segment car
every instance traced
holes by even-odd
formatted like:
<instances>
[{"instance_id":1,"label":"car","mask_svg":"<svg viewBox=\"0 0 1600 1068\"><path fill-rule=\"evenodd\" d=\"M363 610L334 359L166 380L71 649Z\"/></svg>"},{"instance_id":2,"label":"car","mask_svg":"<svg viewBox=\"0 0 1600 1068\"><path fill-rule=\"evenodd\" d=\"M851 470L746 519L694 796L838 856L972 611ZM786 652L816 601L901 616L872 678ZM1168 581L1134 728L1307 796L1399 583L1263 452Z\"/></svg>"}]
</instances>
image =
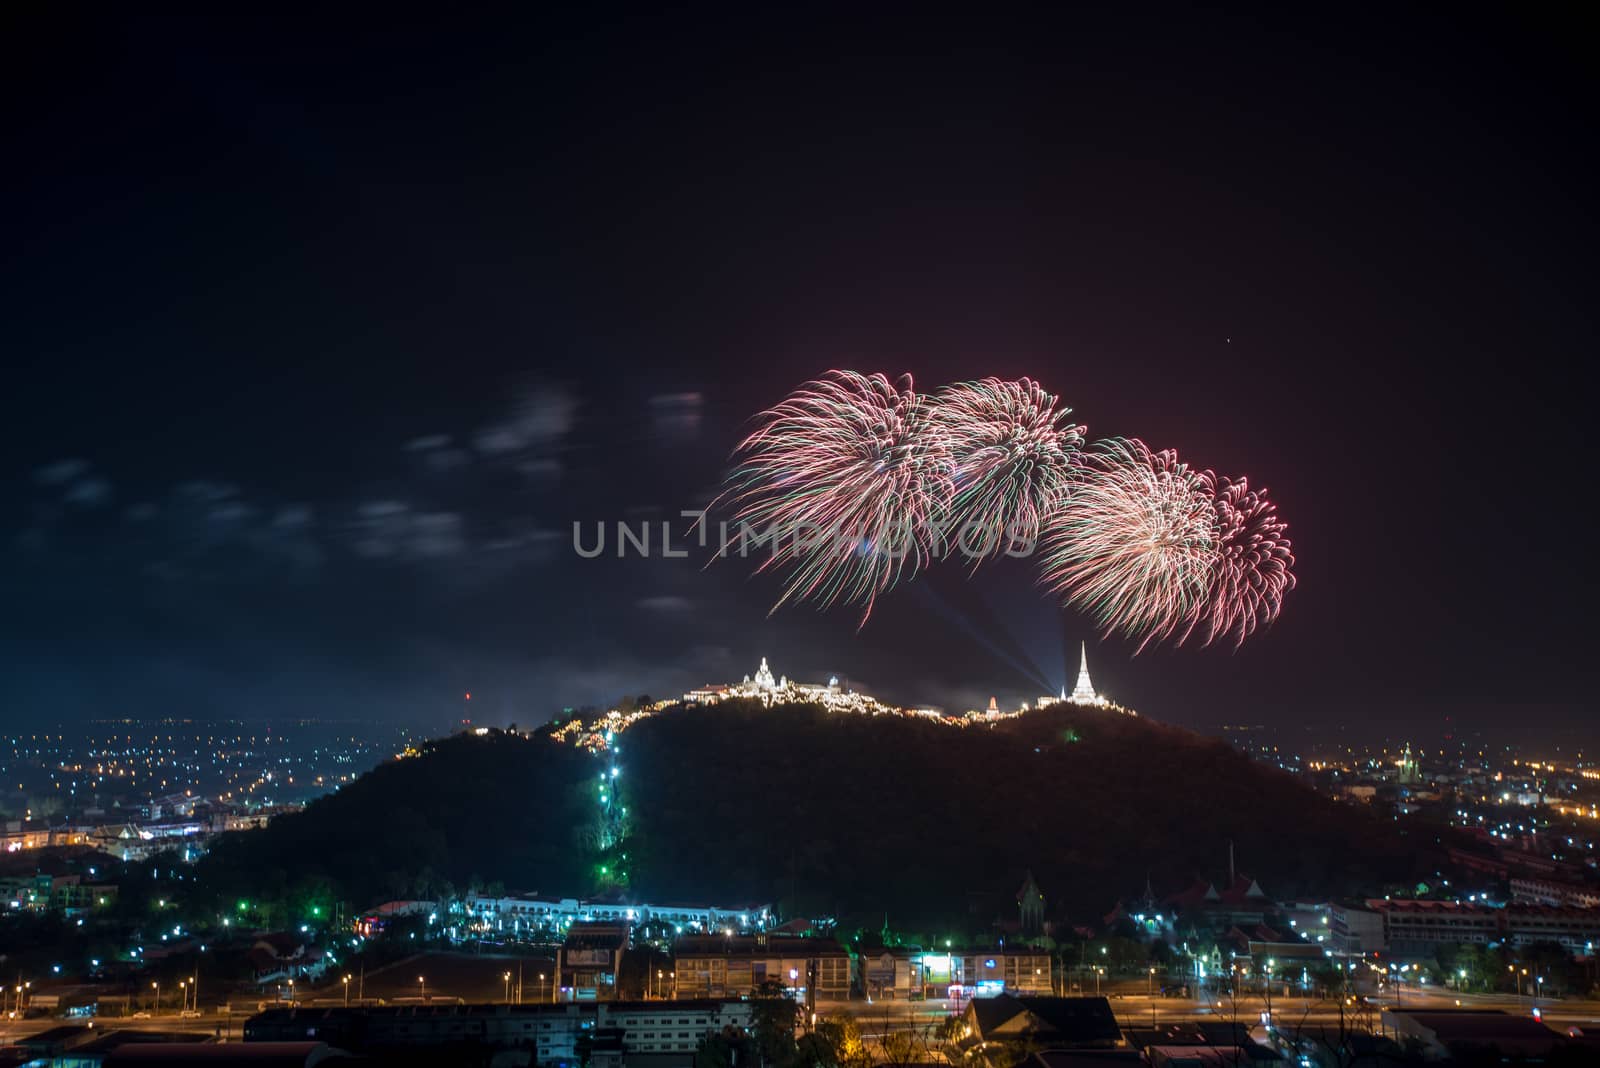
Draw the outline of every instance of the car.
<instances>
[{"instance_id":1,"label":"car","mask_svg":"<svg viewBox=\"0 0 1600 1068\"><path fill-rule=\"evenodd\" d=\"M152 1016L151 1012L143 1009L132 1014L132 1019L150 1019Z\"/></svg>"},{"instance_id":2,"label":"car","mask_svg":"<svg viewBox=\"0 0 1600 1068\"><path fill-rule=\"evenodd\" d=\"M189 1019L197 1019L202 1017L202 1012L196 1009L187 1009L180 1012L180 1018Z\"/></svg>"}]
</instances>

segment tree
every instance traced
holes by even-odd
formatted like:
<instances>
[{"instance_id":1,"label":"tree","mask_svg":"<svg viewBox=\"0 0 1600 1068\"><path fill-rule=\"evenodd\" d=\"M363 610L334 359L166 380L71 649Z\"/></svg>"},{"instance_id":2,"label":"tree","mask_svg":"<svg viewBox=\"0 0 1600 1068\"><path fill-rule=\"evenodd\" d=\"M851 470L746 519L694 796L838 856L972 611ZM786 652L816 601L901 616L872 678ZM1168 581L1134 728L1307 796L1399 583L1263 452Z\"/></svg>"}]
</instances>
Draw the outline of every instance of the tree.
<instances>
[{"instance_id":1,"label":"tree","mask_svg":"<svg viewBox=\"0 0 1600 1068\"><path fill-rule=\"evenodd\" d=\"M794 1059L797 1049L794 1034L797 1010L794 1002L784 996L782 986L775 981L767 980L757 991L752 1003L752 1031L755 1047L764 1065L787 1065Z\"/></svg>"},{"instance_id":2,"label":"tree","mask_svg":"<svg viewBox=\"0 0 1600 1068\"><path fill-rule=\"evenodd\" d=\"M911 1033L904 1031L891 1031L885 1035L882 1041L882 1047L887 1058L892 1063L905 1063L916 1060L916 1041Z\"/></svg>"},{"instance_id":3,"label":"tree","mask_svg":"<svg viewBox=\"0 0 1600 1068\"><path fill-rule=\"evenodd\" d=\"M734 1068L742 1062L741 1048L746 1040L734 1036L725 1031L708 1035L701 1040L694 1059L694 1068Z\"/></svg>"},{"instance_id":4,"label":"tree","mask_svg":"<svg viewBox=\"0 0 1600 1068\"><path fill-rule=\"evenodd\" d=\"M798 1041L792 1063L797 1068L837 1068L840 1062L838 1050L827 1033L820 1029L804 1034Z\"/></svg>"},{"instance_id":5,"label":"tree","mask_svg":"<svg viewBox=\"0 0 1600 1068\"><path fill-rule=\"evenodd\" d=\"M854 1015L847 1011L841 1011L819 1021L815 1031L823 1036L834 1052L835 1062L843 1068L866 1068L872 1061L866 1049L859 1023Z\"/></svg>"}]
</instances>

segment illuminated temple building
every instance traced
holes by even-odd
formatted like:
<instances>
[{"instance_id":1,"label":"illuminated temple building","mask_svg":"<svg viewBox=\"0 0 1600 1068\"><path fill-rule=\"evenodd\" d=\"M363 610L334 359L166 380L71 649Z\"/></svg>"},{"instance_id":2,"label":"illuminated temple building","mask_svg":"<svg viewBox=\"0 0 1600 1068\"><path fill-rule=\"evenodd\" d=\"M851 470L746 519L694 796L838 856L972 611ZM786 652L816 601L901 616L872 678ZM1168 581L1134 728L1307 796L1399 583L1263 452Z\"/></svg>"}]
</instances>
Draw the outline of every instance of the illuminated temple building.
<instances>
[{"instance_id":1,"label":"illuminated temple building","mask_svg":"<svg viewBox=\"0 0 1600 1068\"><path fill-rule=\"evenodd\" d=\"M1080 643L1080 668L1074 689L1070 696L1065 698L1075 704L1084 705L1104 706L1108 703L1105 698L1097 694L1092 684L1087 665L1086 643Z\"/></svg>"},{"instance_id":2,"label":"illuminated temple building","mask_svg":"<svg viewBox=\"0 0 1600 1068\"><path fill-rule=\"evenodd\" d=\"M994 723L1026 714L1031 706L1025 702L1017 710L1003 711L993 697L986 711L971 710L961 715L948 715L937 707L898 707L856 691L832 677L825 683L804 683L774 674L764 656L754 673L733 684L709 684L685 693L682 697L637 705L626 710L614 709L595 717L574 716L553 729L549 737L598 753L609 749L615 737L641 720L671 709L705 707L732 700L755 701L768 708L789 704L813 704L832 712L916 717L955 727ZM1059 704L1087 706L1129 715L1138 715L1095 692L1088 672L1086 650L1081 650L1079 676L1070 696L1063 687L1060 697L1041 696L1033 707L1043 709Z\"/></svg>"},{"instance_id":3,"label":"illuminated temple building","mask_svg":"<svg viewBox=\"0 0 1600 1068\"><path fill-rule=\"evenodd\" d=\"M841 685L838 677L830 677L827 683L804 683L782 676L775 678L766 660L763 656L754 677L747 675L737 684L709 685L686 693L683 699L686 704L711 704L730 699L755 699L770 707L776 704L805 702L819 704L831 710L862 712L891 712L900 710L884 704L869 695L859 693Z\"/></svg>"}]
</instances>

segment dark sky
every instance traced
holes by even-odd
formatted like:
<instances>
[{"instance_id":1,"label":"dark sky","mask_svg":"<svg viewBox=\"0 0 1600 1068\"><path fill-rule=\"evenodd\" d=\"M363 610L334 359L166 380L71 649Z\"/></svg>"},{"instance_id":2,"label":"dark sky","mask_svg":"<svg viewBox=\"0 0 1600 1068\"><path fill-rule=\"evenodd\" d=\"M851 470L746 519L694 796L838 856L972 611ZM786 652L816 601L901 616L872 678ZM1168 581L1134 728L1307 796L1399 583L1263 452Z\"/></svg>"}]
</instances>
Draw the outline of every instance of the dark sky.
<instances>
[{"instance_id":1,"label":"dark sky","mask_svg":"<svg viewBox=\"0 0 1600 1068\"><path fill-rule=\"evenodd\" d=\"M776 671L811 679L835 672L889 698L962 706L1057 687L1085 636L1102 690L1172 722L1384 722L1400 717L1584 728L1592 711L1593 565L1586 363L1595 355L1591 130L1595 94L1576 27L1552 19L1315 21L1076 14L938 20L906 12L845 20L794 8L758 16L404 23L378 16L220 21L34 12L4 27L4 224L0 486L0 728L117 715L386 717L444 724L470 688L480 720L533 722L564 706L739 677L765 653ZM931 575L891 595L859 634L852 612L767 611L778 587L734 562L577 560L571 523L671 518L709 496L748 416L833 366L912 373L922 386L984 375L1031 375L1064 397L1095 436L1130 434L1270 487L1294 536L1300 582L1278 624L1242 648L1134 651L1041 599L1027 565Z\"/></svg>"}]
</instances>

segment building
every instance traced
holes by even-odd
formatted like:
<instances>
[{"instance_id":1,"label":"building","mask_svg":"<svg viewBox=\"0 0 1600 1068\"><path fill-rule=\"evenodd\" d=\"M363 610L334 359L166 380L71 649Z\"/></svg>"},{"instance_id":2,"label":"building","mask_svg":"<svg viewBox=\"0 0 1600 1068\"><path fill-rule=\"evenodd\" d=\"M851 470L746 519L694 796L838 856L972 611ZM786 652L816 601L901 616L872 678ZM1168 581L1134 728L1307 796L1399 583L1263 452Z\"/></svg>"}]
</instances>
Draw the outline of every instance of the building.
<instances>
[{"instance_id":1,"label":"building","mask_svg":"<svg viewBox=\"0 0 1600 1068\"><path fill-rule=\"evenodd\" d=\"M754 677L747 675L737 684L710 684L684 694L682 700L687 705L714 704L724 700L741 698L757 700L767 706L792 702L820 704L831 711L846 711L874 713L900 711L871 697L842 685L837 677L830 677L827 683L802 683L784 676L774 677L766 658L762 657Z\"/></svg>"},{"instance_id":2,"label":"building","mask_svg":"<svg viewBox=\"0 0 1600 1068\"><path fill-rule=\"evenodd\" d=\"M1107 998L1099 997L1019 997L1003 996L970 1001L964 1013L962 1036L958 1043L967 1053L992 1043L1025 1043L1035 1048L1088 1049L1110 1049L1126 1045Z\"/></svg>"},{"instance_id":3,"label":"building","mask_svg":"<svg viewBox=\"0 0 1600 1068\"><path fill-rule=\"evenodd\" d=\"M909 999L913 994L920 995L924 992L924 975L920 953L916 950L898 947L892 948L886 947L875 952L863 954L859 961L862 983L866 996L871 1000L898 999Z\"/></svg>"},{"instance_id":4,"label":"building","mask_svg":"<svg viewBox=\"0 0 1600 1068\"><path fill-rule=\"evenodd\" d=\"M1007 947L990 950L967 950L952 952L925 952L920 956L926 996L940 998L987 998L1005 995L1046 995L1054 993L1051 960L1047 952L1027 947Z\"/></svg>"},{"instance_id":5,"label":"building","mask_svg":"<svg viewBox=\"0 0 1600 1068\"><path fill-rule=\"evenodd\" d=\"M1478 1063L1477 1057L1490 1052L1498 1055L1495 1059L1542 1059L1564 1041L1564 1036L1535 1019L1494 1010L1441 1009L1419 1011L1383 1009L1382 1018L1384 1028L1403 1038L1419 1043L1425 1060L1460 1059Z\"/></svg>"},{"instance_id":6,"label":"building","mask_svg":"<svg viewBox=\"0 0 1600 1068\"><path fill-rule=\"evenodd\" d=\"M293 999L292 983L297 980L317 980L324 974L327 964L324 952L316 947L308 947L302 937L292 932L285 931L264 934L253 943L247 954L253 980L259 988L277 987L280 995Z\"/></svg>"},{"instance_id":7,"label":"building","mask_svg":"<svg viewBox=\"0 0 1600 1068\"><path fill-rule=\"evenodd\" d=\"M1329 947L1334 956L1357 957L1386 949L1384 922L1382 914L1372 909L1335 903L1329 909Z\"/></svg>"},{"instance_id":8,"label":"building","mask_svg":"<svg viewBox=\"0 0 1600 1068\"><path fill-rule=\"evenodd\" d=\"M1219 891L1215 885L1198 877L1188 888L1168 896L1160 902L1164 912L1179 912L1190 924L1200 924L1222 932L1232 926L1247 927L1263 924L1275 906L1258 882L1248 875L1239 872L1227 888Z\"/></svg>"},{"instance_id":9,"label":"building","mask_svg":"<svg viewBox=\"0 0 1600 1068\"><path fill-rule=\"evenodd\" d=\"M747 1001L723 999L628 1002L576 1002L529 1005L449 1005L295 1009L275 1008L248 1019L243 1028L246 1043L319 1040L353 1053L376 1056L424 1047L440 1049L440 1063L449 1063L444 1048L526 1052L531 1063L546 1068L574 1068L585 1060L594 1068L621 1068L623 1061L658 1068L690 1068L701 1040L729 1028L746 1032L752 1024L752 1005Z\"/></svg>"},{"instance_id":10,"label":"building","mask_svg":"<svg viewBox=\"0 0 1600 1068\"><path fill-rule=\"evenodd\" d=\"M112 905L117 901L118 887L114 882L104 884L85 881L80 875L56 876L51 880L50 897L50 909L72 917Z\"/></svg>"},{"instance_id":11,"label":"building","mask_svg":"<svg viewBox=\"0 0 1600 1068\"><path fill-rule=\"evenodd\" d=\"M1430 954L1441 944L1465 944L1488 945L1500 941L1500 910L1484 905L1461 904L1443 901L1370 899L1365 906L1381 918L1383 929L1382 949L1401 955Z\"/></svg>"},{"instance_id":12,"label":"building","mask_svg":"<svg viewBox=\"0 0 1600 1068\"><path fill-rule=\"evenodd\" d=\"M561 996L570 1000L608 1000L614 996L622 959L630 941L631 926L626 923L581 922L572 924L558 953L556 966Z\"/></svg>"},{"instance_id":13,"label":"building","mask_svg":"<svg viewBox=\"0 0 1600 1068\"><path fill-rule=\"evenodd\" d=\"M363 912L354 922L354 930L364 937L370 938L378 936L394 921L408 917L433 914L437 907L437 902L425 900L394 900L381 903Z\"/></svg>"},{"instance_id":14,"label":"building","mask_svg":"<svg viewBox=\"0 0 1600 1068\"><path fill-rule=\"evenodd\" d=\"M0 910L14 910L38 912L60 912L70 917L115 904L119 888L114 884L86 883L80 875L53 876L46 874L0 878Z\"/></svg>"},{"instance_id":15,"label":"building","mask_svg":"<svg viewBox=\"0 0 1600 1068\"><path fill-rule=\"evenodd\" d=\"M849 952L832 939L759 935L726 937L684 936L673 943L675 993L678 998L713 998L747 996L774 982L808 1003L824 1000L844 1000L850 996L853 984L853 962Z\"/></svg>"},{"instance_id":16,"label":"building","mask_svg":"<svg viewBox=\"0 0 1600 1068\"><path fill-rule=\"evenodd\" d=\"M467 916L473 921L499 931L548 929L554 931L576 922L626 923L641 927L659 924L672 926L674 933L687 933L727 931L745 933L767 929L772 923L771 906L762 904L724 907L698 904L631 904L614 901L592 901L569 898L552 899L526 895L494 897L473 892L467 894L464 901Z\"/></svg>"},{"instance_id":17,"label":"building","mask_svg":"<svg viewBox=\"0 0 1600 1068\"><path fill-rule=\"evenodd\" d=\"M1600 909L1558 907L1513 904L1503 908L1503 942L1518 948L1541 942L1556 942L1571 952L1586 953L1600 939Z\"/></svg>"},{"instance_id":18,"label":"building","mask_svg":"<svg viewBox=\"0 0 1600 1068\"><path fill-rule=\"evenodd\" d=\"M1540 942L1555 942L1570 950L1584 950L1600 938L1600 909L1571 908L1514 904L1501 907L1442 901L1370 899L1366 908L1382 917L1383 948L1400 955L1431 954L1440 944L1503 944L1520 947Z\"/></svg>"},{"instance_id":19,"label":"building","mask_svg":"<svg viewBox=\"0 0 1600 1068\"><path fill-rule=\"evenodd\" d=\"M1509 881L1512 904L1531 904L1557 907L1600 908L1600 889L1583 884L1536 876L1512 876Z\"/></svg>"},{"instance_id":20,"label":"building","mask_svg":"<svg viewBox=\"0 0 1600 1068\"><path fill-rule=\"evenodd\" d=\"M1102 706L1108 703L1105 698L1101 697L1094 689L1087 666L1086 643L1080 643L1080 668L1074 689L1067 700L1074 704L1085 705Z\"/></svg>"},{"instance_id":21,"label":"building","mask_svg":"<svg viewBox=\"0 0 1600 1068\"><path fill-rule=\"evenodd\" d=\"M1060 704L1067 704L1105 709L1128 715L1138 715L1134 710L1117 704L1104 695L1098 693L1093 685L1087 664L1086 643L1080 643L1080 667L1075 684L1070 694L1063 688L1059 696L1039 696L1034 706L1041 709ZM1022 710L1028 710L1025 703Z\"/></svg>"},{"instance_id":22,"label":"building","mask_svg":"<svg viewBox=\"0 0 1600 1068\"><path fill-rule=\"evenodd\" d=\"M0 822L0 852L14 853L29 850L86 844L86 836L81 829L66 827L51 828L44 820L23 819Z\"/></svg>"}]
</instances>

